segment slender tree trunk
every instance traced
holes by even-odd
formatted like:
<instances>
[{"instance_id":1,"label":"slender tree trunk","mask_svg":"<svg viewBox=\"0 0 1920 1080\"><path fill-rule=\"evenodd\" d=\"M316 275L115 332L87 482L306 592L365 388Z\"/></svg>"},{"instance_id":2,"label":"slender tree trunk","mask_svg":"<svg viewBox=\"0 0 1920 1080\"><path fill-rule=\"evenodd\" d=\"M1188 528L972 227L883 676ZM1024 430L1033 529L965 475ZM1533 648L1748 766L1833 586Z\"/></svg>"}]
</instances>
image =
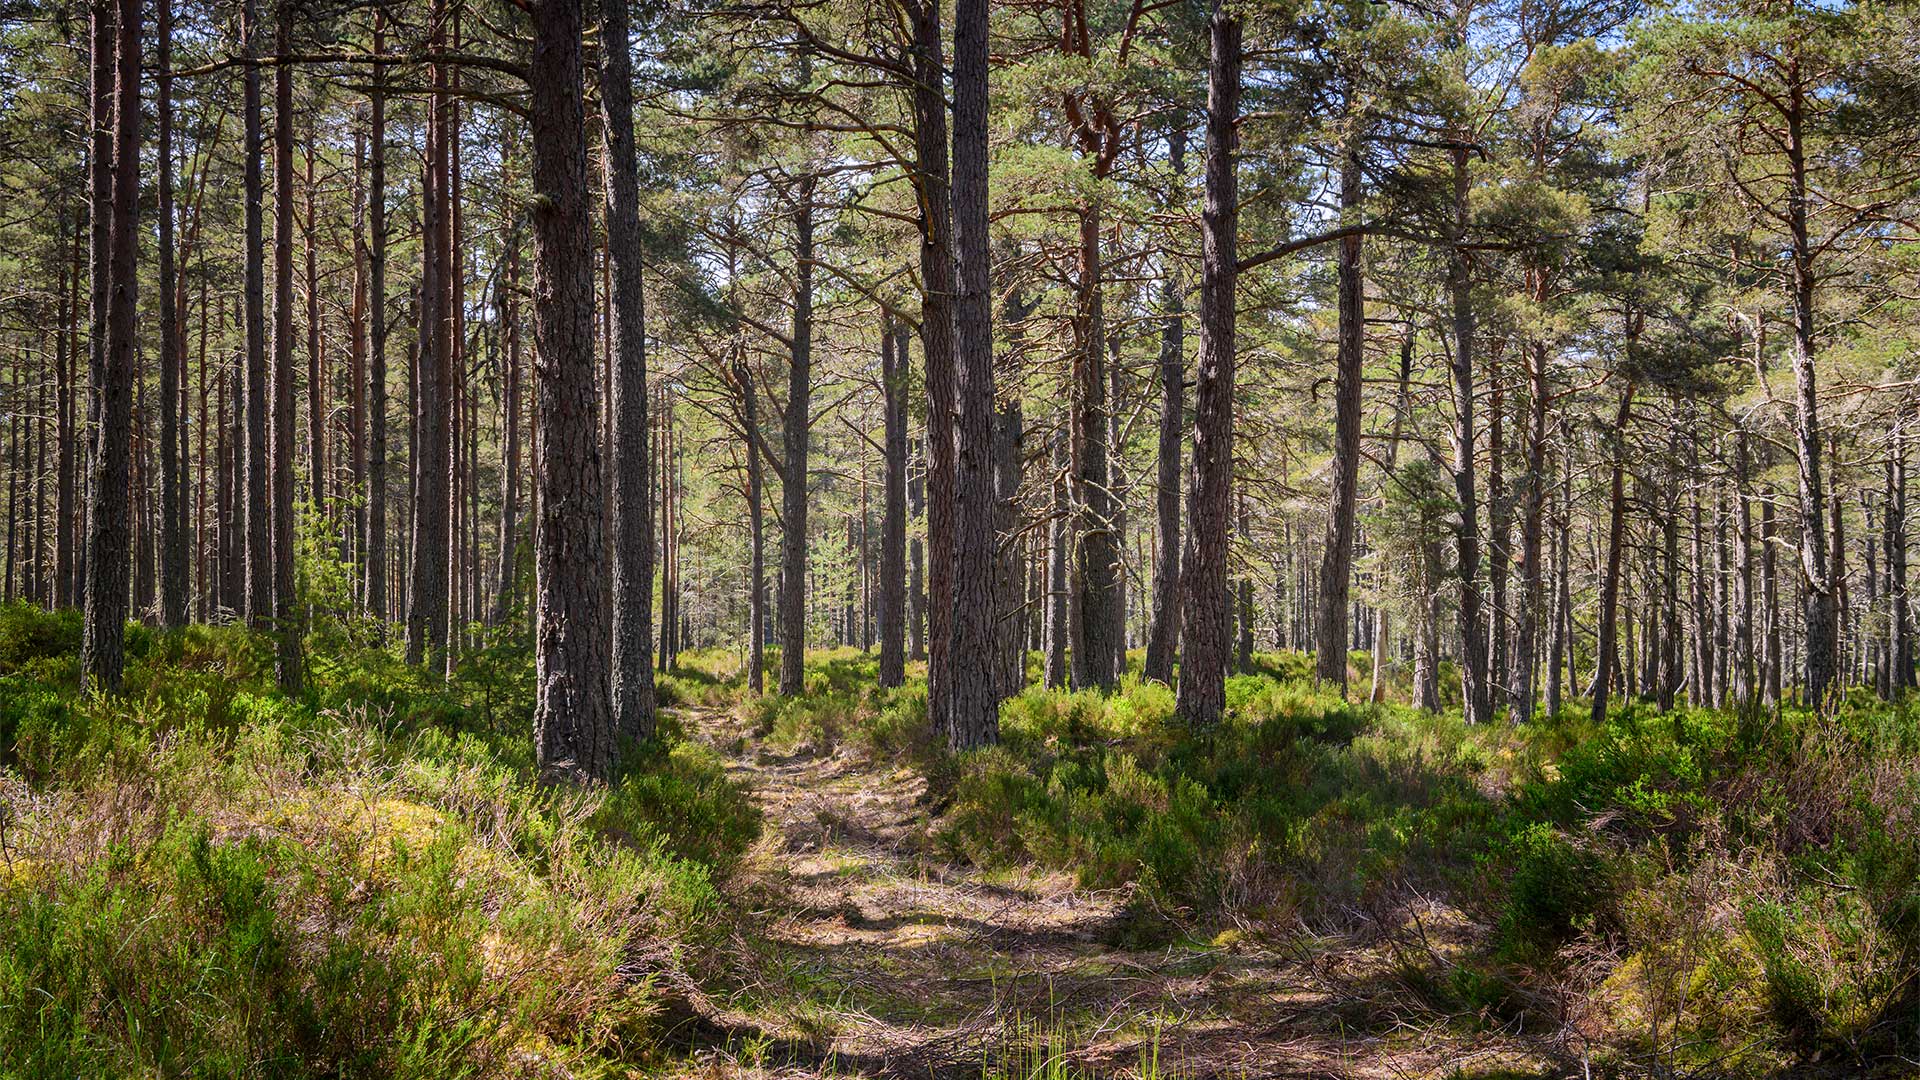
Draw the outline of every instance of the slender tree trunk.
<instances>
[{"instance_id":1,"label":"slender tree trunk","mask_svg":"<svg viewBox=\"0 0 1920 1080\"><path fill-rule=\"evenodd\" d=\"M158 158L157 182L159 315L161 386L161 606L163 623L171 628L184 625L187 619L188 574L183 497L184 454L175 454L181 443L180 395L185 363L184 343L179 326L174 285L175 277L172 118L172 0L158 0L156 7Z\"/></svg>"},{"instance_id":2,"label":"slender tree trunk","mask_svg":"<svg viewBox=\"0 0 1920 1080\"><path fill-rule=\"evenodd\" d=\"M1544 607L1543 574L1543 531L1547 469L1547 402L1549 395L1546 346L1542 341L1531 342L1528 354L1528 421L1526 437L1527 469L1522 496L1522 596L1515 637L1509 700L1509 721L1516 724L1531 721L1535 709L1541 613Z\"/></svg>"},{"instance_id":3,"label":"slender tree trunk","mask_svg":"<svg viewBox=\"0 0 1920 1080\"><path fill-rule=\"evenodd\" d=\"M1388 483L1393 485L1399 447L1411 409L1411 376L1415 340L1413 326L1410 322L1401 339L1398 384L1391 434L1384 452L1384 470ZM1388 653L1390 620L1387 608L1383 605L1378 612L1373 643L1371 683L1368 700L1375 703L1384 702L1386 689L1384 674Z\"/></svg>"},{"instance_id":4,"label":"slender tree trunk","mask_svg":"<svg viewBox=\"0 0 1920 1080\"><path fill-rule=\"evenodd\" d=\"M623 738L639 740L651 737L656 727L650 622L653 603L653 527L648 496L647 358L636 152L633 139L632 71L627 0L602 0L601 53L602 118L607 150L607 245L612 266L613 388L612 492L609 502L613 550L611 574L613 595L612 700L616 729Z\"/></svg>"},{"instance_id":5,"label":"slender tree trunk","mask_svg":"<svg viewBox=\"0 0 1920 1080\"><path fill-rule=\"evenodd\" d=\"M764 691L764 646L766 638L766 617L765 612L767 589L765 578L764 469L759 447L761 437L757 395L750 371L742 361L735 359L732 370L734 379L742 396L742 423L745 430L747 489L751 547L748 681L750 690L757 695Z\"/></svg>"},{"instance_id":6,"label":"slender tree trunk","mask_svg":"<svg viewBox=\"0 0 1920 1080\"><path fill-rule=\"evenodd\" d=\"M276 680L283 693L297 694L302 684L302 619L295 591L294 441L295 407L293 352L293 118L292 65L276 65L275 104L275 323L272 372L272 490L274 621L277 642ZM293 5L283 1L279 8L276 47L281 55L292 53Z\"/></svg>"},{"instance_id":7,"label":"slender tree trunk","mask_svg":"<svg viewBox=\"0 0 1920 1080\"><path fill-rule=\"evenodd\" d=\"M884 503L879 572L878 618L880 643L879 685L893 688L904 683L906 594L907 457L908 395L904 333L897 336L891 317L883 318L881 330L882 387L884 402Z\"/></svg>"},{"instance_id":8,"label":"slender tree trunk","mask_svg":"<svg viewBox=\"0 0 1920 1080\"><path fill-rule=\"evenodd\" d=\"M1341 239L1338 255L1338 337L1334 405L1335 426L1331 468L1331 493L1321 567L1316 632L1315 681L1334 685L1343 695L1347 687L1347 641L1362 424L1361 409L1365 340L1364 289L1362 278L1362 236L1356 233ZM1362 180L1357 145L1351 145L1343 156L1340 198L1343 217L1351 221L1360 210Z\"/></svg>"},{"instance_id":9,"label":"slender tree trunk","mask_svg":"<svg viewBox=\"0 0 1920 1080\"><path fill-rule=\"evenodd\" d=\"M368 457L366 533L362 545L365 560L364 603L374 619L384 621L388 616L387 577L387 502L386 479L387 455L387 339L385 171L386 147L385 104L385 65L377 60L384 51L384 11L376 9L374 17L372 88L370 95L370 154L368 187L370 356L369 361L369 453Z\"/></svg>"},{"instance_id":10,"label":"slender tree trunk","mask_svg":"<svg viewBox=\"0 0 1920 1080\"><path fill-rule=\"evenodd\" d=\"M1183 578L1185 615L1178 706L1181 714L1194 729L1210 729L1219 723L1224 707L1228 620L1227 564L1232 490L1237 258L1237 194L1235 146L1241 84L1241 24L1229 5L1216 0L1210 23L1210 53L1202 243L1202 280L1198 314L1200 330L1192 470L1189 487L1190 543Z\"/></svg>"},{"instance_id":11,"label":"slender tree trunk","mask_svg":"<svg viewBox=\"0 0 1920 1080\"><path fill-rule=\"evenodd\" d=\"M493 622L497 625L504 624L512 610L516 594L519 502L519 483L522 453L520 435L521 366L518 298L520 279L520 257L518 243L511 239L506 253L507 285L500 298L500 316L506 345L503 378L503 465L501 481L501 504L498 531L497 591L494 599Z\"/></svg>"},{"instance_id":12,"label":"slender tree trunk","mask_svg":"<svg viewBox=\"0 0 1920 1080\"><path fill-rule=\"evenodd\" d=\"M261 123L262 108L259 67L253 62L259 55L259 20L255 0L244 0L242 18L246 63L243 69L244 91L245 255L244 314L246 340L244 412L245 499L241 508L245 518L244 569L246 617L254 627L265 627L274 609L269 456L268 451L268 391L266 356L263 159L265 151Z\"/></svg>"},{"instance_id":13,"label":"slender tree trunk","mask_svg":"<svg viewBox=\"0 0 1920 1080\"><path fill-rule=\"evenodd\" d=\"M136 359L136 213L139 195L141 6L137 0L118 0L114 7L97 0L93 7L95 48L112 48L111 65L95 64L96 80L106 69L112 72L111 84L95 83L95 94L112 94L114 116L109 231L105 265L96 264L95 273L105 285L107 338L103 341L101 379L94 385L98 407L88 511L88 576L80 664L83 686L111 693L119 689L124 663L124 634L128 611L129 481L132 394ZM103 25L117 18L113 31L103 31Z\"/></svg>"},{"instance_id":14,"label":"slender tree trunk","mask_svg":"<svg viewBox=\"0 0 1920 1080\"><path fill-rule=\"evenodd\" d=\"M1025 432L1022 406L1017 398L1009 401L996 419L993 463L996 492L995 523L998 548L995 560L993 632L997 700L1015 696L1024 688L1026 660L1022 614L1024 606L1024 564L1019 543L1021 514L1019 496L1022 477Z\"/></svg>"},{"instance_id":15,"label":"slender tree trunk","mask_svg":"<svg viewBox=\"0 0 1920 1080\"><path fill-rule=\"evenodd\" d=\"M1091 202L1080 209L1079 339L1075 353L1073 417L1077 465L1075 480L1076 503L1080 510L1077 544L1078 612L1078 646L1071 655L1074 688L1112 688L1116 678L1114 667L1119 552L1110 461L1110 437L1100 237L1101 221L1099 205Z\"/></svg>"},{"instance_id":16,"label":"slender tree trunk","mask_svg":"<svg viewBox=\"0 0 1920 1080\"><path fill-rule=\"evenodd\" d=\"M1067 433L1056 431L1051 440L1050 464L1052 500L1048 531L1048 563L1046 575L1046 637L1045 684L1051 688L1063 687L1068 683L1069 625L1069 601L1070 583L1068 575L1069 519L1071 512L1069 480L1070 456Z\"/></svg>"},{"instance_id":17,"label":"slender tree trunk","mask_svg":"<svg viewBox=\"0 0 1920 1080\"><path fill-rule=\"evenodd\" d=\"M536 399L538 503L535 747L542 775L608 778L613 771L616 735L609 702L610 636L605 581L598 396L594 383L594 323L582 69L582 5L580 0L540 0L531 8L534 34L530 89L534 197L531 218L537 246L534 319L537 351Z\"/></svg>"},{"instance_id":18,"label":"slender tree trunk","mask_svg":"<svg viewBox=\"0 0 1920 1080\"><path fill-rule=\"evenodd\" d=\"M1562 672L1570 662L1571 585L1570 566L1572 497L1571 485L1572 469L1571 453L1563 455L1560 496L1555 511L1555 560L1554 587L1556 595L1546 674L1546 714L1549 719L1558 717L1562 702ZM1565 444L1565 424L1563 419L1561 428ZM1570 676L1565 684L1571 686Z\"/></svg>"},{"instance_id":19,"label":"slender tree trunk","mask_svg":"<svg viewBox=\"0 0 1920 1080\"><path fill-rule=\"evenodd\" d=\"M1185 431L1184 286L1178 260L1170 256L1165 261L1161 305L1163 313L1159 368L1162 397L1158 431L1155 547L1157 551L1150 622L1143 677L1172 684L1181 604L1181 509L1182 437ZM1177 187L1184 188L1185 132L1176 128L1168 134L1168 152Z\"/></svg>"},{"instance_id":20,"label":"slender tree trunk","mask_svg":"<svg viewBox=\"0 0 1920 1080\"><path fill-rule=\"evenodd\" d=\"M1487 667L1486 638L1479 581L1480 547L1474 455L1475 430L1473 416L1474 386L1472 349L1476 321L1472 304L1470 267L1465 245L1469 210L1469 147L1461 140L1453 148L1453 215L1448 273L1454 350L1452 368L1455 420L1452 469L1459 516L1456 537L1456 571L1459 589L1458 621L1462 645L1461 670L1466 721L1475 724L1491 720L1492 694Z\"/></svg>"},{"instance_id":21,"label":"slender tree trunk","mask_svg":"<svg viewBox=\"0 0 1920 1080\"><path fill-rule=\"evenodd\" d=\"M909 541L908 627L910 660L924 661L928 660L925 576L925 553L921 535L916 532ZM926 457L923 438L919 457L921 467L910 472L908 480L908 505L911 518L926 522L925 475ZM906 331L903 327L897 348L900 363L904 374L909 366Z\"/></svg>"},{"instance_id":22,"label":"slender tree trunk","mask_svg":"<svg viewBox=\"0 0 1920 1080\"><path fill-rule=\"evenodd\" d=\"M1625 430L1630 418L1635 385L1630 380L1623 392L1612 432L1615 440L1610 480L1608 544L1601 586L1596 649L1596 669L1591 697L1591 716L1596 724L1604 722L1617 659L1617 632L1621 569L1626 527L1625 456Z\"/></svg>"}]
</instances>

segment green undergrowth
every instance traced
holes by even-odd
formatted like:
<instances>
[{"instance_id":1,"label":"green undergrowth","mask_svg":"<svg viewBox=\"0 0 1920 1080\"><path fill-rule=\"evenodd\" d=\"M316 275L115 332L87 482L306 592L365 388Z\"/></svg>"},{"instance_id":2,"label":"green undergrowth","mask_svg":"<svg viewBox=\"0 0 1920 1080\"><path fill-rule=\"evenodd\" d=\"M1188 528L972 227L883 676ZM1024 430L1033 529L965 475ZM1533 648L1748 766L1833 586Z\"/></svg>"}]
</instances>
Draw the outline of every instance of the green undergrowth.
<instances>
[{"instance_id":1,"label":"green undergrowth","mask_svg":"<svg viewBox=\"0 0 1920 1080\"><path fill-rule=\"evenodd\" d=\"M1355 704L1313 688L1299 656L1263 656L1258 673L1229 679L1227 717L1213 732L1193 732L1178 718L1171 689L1130 676L1110 695L1031 688L1002 706L1000 746L932 764L951 789L935 834L951 855L988 867L1024 863L1073 871L1085 886L1130 888L1138 933L1190 932L1222 921L1279 934L1401 934L1399 980L1437 1013L1487 1025L1557 1021L1582 985L1621 1065L1758 1074L1811 1060L1885 1069L1920 1046L1920 719L1912 704L1852 703L1826 719L1792 709L1781 715L1624 705L1597 726L1575 710L1520 726L1467 727L1455 713L1429 715L1397 704ZM1434 946L1402 915L1431 900L1459 914L1472 939L1461 947Z\"/></svg>"},{"instance_id":2,"label":"green undergrowth","mask_svg":"<svg viewBox=\"0 0 1920 1080\"><path fill-rule=\"evenodd\" d=\"M633 749L620 781L604 792L535 784L531 740L531 674L523 643L484 640L449 681L432 680L382 649L341 639L312 650L308 693L291 699L272 689L270 644L234 626L131 632L125 693L108 699L76 693L77 617L15 605L0 610L0 1077L359 1076L399 1077L621 1075L656 1052L667 980L697 975L707 945L727 931L717 887L759 833L758 812L712 754L667 726L658 742Z\"/></svg>"}]
</instances>

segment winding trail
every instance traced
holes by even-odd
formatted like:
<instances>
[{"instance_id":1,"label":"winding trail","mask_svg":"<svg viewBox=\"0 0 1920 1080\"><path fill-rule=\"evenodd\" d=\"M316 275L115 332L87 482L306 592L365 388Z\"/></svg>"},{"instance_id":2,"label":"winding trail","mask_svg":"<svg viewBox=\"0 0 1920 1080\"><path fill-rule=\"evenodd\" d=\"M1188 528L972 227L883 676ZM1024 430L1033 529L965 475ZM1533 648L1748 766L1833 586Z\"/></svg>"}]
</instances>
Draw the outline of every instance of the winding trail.
<instances>
[{"instance_id":1,"label":"winding trail","mask_svg":"<svg viewBox=\"0 0 1920 1080\"><path fill-rule=\"evenodd\" d=\"M734 973L723 1007L735 1021L723 1042L695 1051L688 1075L716 1077L1086 1078L1099 1077L1315 1077L1362 1078L1556 1076L1509 1039L1413 1023L1390 946L1343 941L1282 949L1257 946L1238 933L1147 949L1129 944L1127 897L1118 891L1087 891L1057 872L990 872L952 862L932 840L922 778L909 768L873 761L850 749L777 756L758 749L745 723L725 709L682 709L690 729L724 753L730 773L750 786L766 814L766 836L733 888L750 913L735 942ZM1057 1071L1034 1071L1051 1058Z\"/></svg>"}]
</instances>

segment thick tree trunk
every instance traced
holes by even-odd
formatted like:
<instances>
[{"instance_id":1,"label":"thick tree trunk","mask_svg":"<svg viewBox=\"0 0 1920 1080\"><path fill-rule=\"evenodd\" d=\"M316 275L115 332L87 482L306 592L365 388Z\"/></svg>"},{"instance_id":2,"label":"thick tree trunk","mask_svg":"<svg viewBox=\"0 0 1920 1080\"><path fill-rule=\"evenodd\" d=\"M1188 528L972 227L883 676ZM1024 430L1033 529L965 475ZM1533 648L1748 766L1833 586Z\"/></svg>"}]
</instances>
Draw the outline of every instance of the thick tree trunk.
<instances>
[{"instance_id":1,"label":"thick tree trunk","mask_svg":"<svg viewBox=\"0 0 1920 1080\"><path fill-rule=\"evenodd\" d=\"M112 49L111 64L94 63L96 81L105 69L113 74L111 83L95 82L93 93L112 96L114 117L107 259L93 268L106 293L106 338L102 345L101 379L94 385L98 409L93 445L87 525L87 582L80 663L83 686L111 693L119 689L125 661L124 638L128 607L131 418L136 349L136 214L139 194L141 6L137 0L96 0L92 8L94 47ZM103 28L117 18L112 31Z\"/></svg>"},{"instance_id":2,"label":"thick tree trunk","mask_svg":"<svg viewBox=\"0 0 1920 1080\"><path fill-rule=\"evenodd\" d=\"M617 740L609 701L610 629L607 615L602 477L598 446L599 406L594 380L594 327L582 71L582 5L580 0L541 0L531 8L534 36L530 86L534 192L531 218L537 246L534 320L537 350L535 423L538 490L535 748L543 776L606 779L612 774Z\"/></svg>"},{"instance_id":3,"label":"thick tree trunk","mask_svg":"<svg viewBox=\"0 0 1920 1080\"><path fill-rule=\"evenodd\" d=\"M884 500L880 557L877 619L879 626L879 685L893 688L903 684L906 646L907 571L906 566L908 418L907 340L904 331L897 334L891 317L883 318L881 330L881 373L884 408Z\"/></svg>"},{"instance_id":4,"label":"thick tree trunk","mask_svg":"<svg viewBox=\"0 0 1920 1080\"><path fill-rule=\"evenodd\" d=\"M1241 63L1241 24L1229 5L1216 0L1210 23L1210 55L1202 245L1202 275L1199 311L1200 336L1189 504L1191 546L1184 573L1183 654L1178 692L1178 710L1192 728L1207 729L1219 724L1224 708L1224 679L1228 656L1228 560L1233 458L1237 234L1236 127L1239 111Z\"/></svg>"},{"instance_id":5,"label":"thick tree trunk","mask_svg":"<svg viewBox=\"0 0 1920 1080\"><path fill-rule=\"evenodd\" d=\"M937 0L919 0L912 9L913 55L914 170L920 203L922 310L921 333L927 404L926 458L927 550L928 719L935 734L946 739L952 725L947 672L953 605L955 470L956 387L953 300L955 294L953 234L943 51Z\"/></svg>"},{"instance_id":6,"label":"thick tree trunk","mask_svg":"<svg viewBox=\"0 0 1920 1080\"><path fill-rule=\"evenodd\" d=\"M1361 410L1365 339L1364 292L1362 277L1362 236L1356 233L1341 239L1337 259L1338 297L1338 327L1330 501L1322 558L1316 627L1316 681L1332 684L1344 695L1347 685L1347 643L1359 466L1361 454ZM1357 146L1350 146L1342 159L1340 200L1344 218L1351 220L1361 204L1362 182Z\"/></svg>"},{"instance_id":7,"label":"thick tree trunk","mask_svg":"<svg viewBox=\"0 0 1920 1080\"><path fill-rule=\"evenodd\" d=\"M407 602L407 658L410 663L425 663L434 671L445 671L450 573L447 555L451 536L449 483L451 470L448 414L451 403L451 349L448 305L450 268L447 264L449 221L448 81L444 65L434 65L422 199L422 269L411 433L413 477L410 568Z\"/></svg>"},{"instance_id":8,"label":"thick tree trunk","mask_svg":"<svg viewBox=\"0 0 1920 1080\"><path fill-rule=\"evenodd\" d=\"M293 118L292 65L276 65L275 94L275 323L272 371L272 491L274 624L276 637L276 680L283 693L297 694L302 684L302 617L295 593L294 439L295 411L293 351ZM292 52L293 4L282 2L279 7L276 47L283 56Z\"/></svg>"},{"instance_id":9,"label":"thick tree trunk","mask_svg":"<svg viewBox=\"0 0 1920 1080\"><path fill-rule=\"evenodd\" d=\"M797 695L803 691L806 632L808 493L811 407L811 350L814 254L813 177L802 177L796 184L793 218L795 233L795 284L787 398L782 422L783 444L782 570L780 611L782 655L779 691L782 695Z\"/></svg>"},{"instance_id":10,"label":"thick tree trunk","mask_svg":"<svg viewBox=\"0 0 1920 1080\"><path fill-rule=\"evenodd\" d=\"M613 486L608 502L612 543L612 707L619 736L633 740L651 738L656 723L652 667L653 542L648 483L647 359L636 153L633 136L632 73L627 0L602 0L600 97L606 146L606 231L612 278L612 417L614 438L611 446Z\"/></svg>"},{"instance_id":11,"label":"thick tree trunk","mask_svg":"<svg viewBox=\"0 0 1920 1080\"><path fill-rule=\"evenodd\" d=\"M956 0L954 25L952 203L958 287L953 307L957 430L952 517L954 527L952 613L947 667L949 746L958 750L997 742L1000 687L995 678L995 592L994 387L988 201L988 0Z\"/></svg>"}]
</instances>

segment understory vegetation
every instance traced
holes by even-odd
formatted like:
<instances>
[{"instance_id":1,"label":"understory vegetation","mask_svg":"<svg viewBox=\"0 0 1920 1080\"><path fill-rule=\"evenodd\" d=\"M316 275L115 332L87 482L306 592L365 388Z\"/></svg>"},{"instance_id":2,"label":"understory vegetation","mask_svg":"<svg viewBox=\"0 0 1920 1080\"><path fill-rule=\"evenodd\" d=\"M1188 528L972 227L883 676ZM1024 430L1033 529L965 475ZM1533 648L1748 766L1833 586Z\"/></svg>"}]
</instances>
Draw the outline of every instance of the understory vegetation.
<instances>
[{"instance_id":1,"label":"understory vegetation","mask_svg":"<svg viewBox=\"0 0 1920 1080\"><path fill-rule=\"evenodd\" d=\"M480 651L443 686L375 649L316 662L310 695L295 701L272 690L270 641L234 627L195 627L172 635L133 629L125 694L82 698L75 693L79 616L14 605L0 612L0 1074L12 1076L590 1076L645 1057L659 1035L658 1013L726 924L717 887L758 834L758 812L711 752L673 735L631 750L625 778L606 789L536 785L530 731L531 664L509 644Z\"/></svg>"},{"instance_id":2,"label":"understory vegetation","mask_svg":"<svg viewBox=\"0 0 1920 1080\"><path fill-rule=\"evenodd\" d=\"M690 651L659 683L665 705L738 714L759 753L908 760L929 779L924 830L930 854L991 869L1068 873L1084 888L1126 890L1130 917L1114 932L1135 946L1330 951L1336 941L1377 944L1395 989L1457 1032L1531 1030L1599 1069L1762 1075L1797 1066L1893 1070L1920 1046L1920 720L1907 703L1771 715L1624 704L1599 726L1573 711L1511 728L1389 705L1354 704L1315 690L1297 654L1261 654L1255 674L1232 676L1225 720L1211 733L1186 730L1166 686L1129 675L1114 695L1029 688L1002 707L1002 745L955 756L926 735L924 681L876 690L871 656L846 649L812 655L803 696L746 695L734 652ZM271 642L234 627L133 632L126 694L83 698L74 689L78 618L16 604L0 613L0 1057L15 1076L616 1075L663 1060L670 1020L688 987L728 985L722 941L740 915L729 891L760 831L759 811L719 757L670 720L657 743L629 748L621 781L605 790L536 785L528 731L530 663L511 641L488 645L442 685L372 647L337 650L300 700L271 689Z\"/></svg>"}]
</instances>

